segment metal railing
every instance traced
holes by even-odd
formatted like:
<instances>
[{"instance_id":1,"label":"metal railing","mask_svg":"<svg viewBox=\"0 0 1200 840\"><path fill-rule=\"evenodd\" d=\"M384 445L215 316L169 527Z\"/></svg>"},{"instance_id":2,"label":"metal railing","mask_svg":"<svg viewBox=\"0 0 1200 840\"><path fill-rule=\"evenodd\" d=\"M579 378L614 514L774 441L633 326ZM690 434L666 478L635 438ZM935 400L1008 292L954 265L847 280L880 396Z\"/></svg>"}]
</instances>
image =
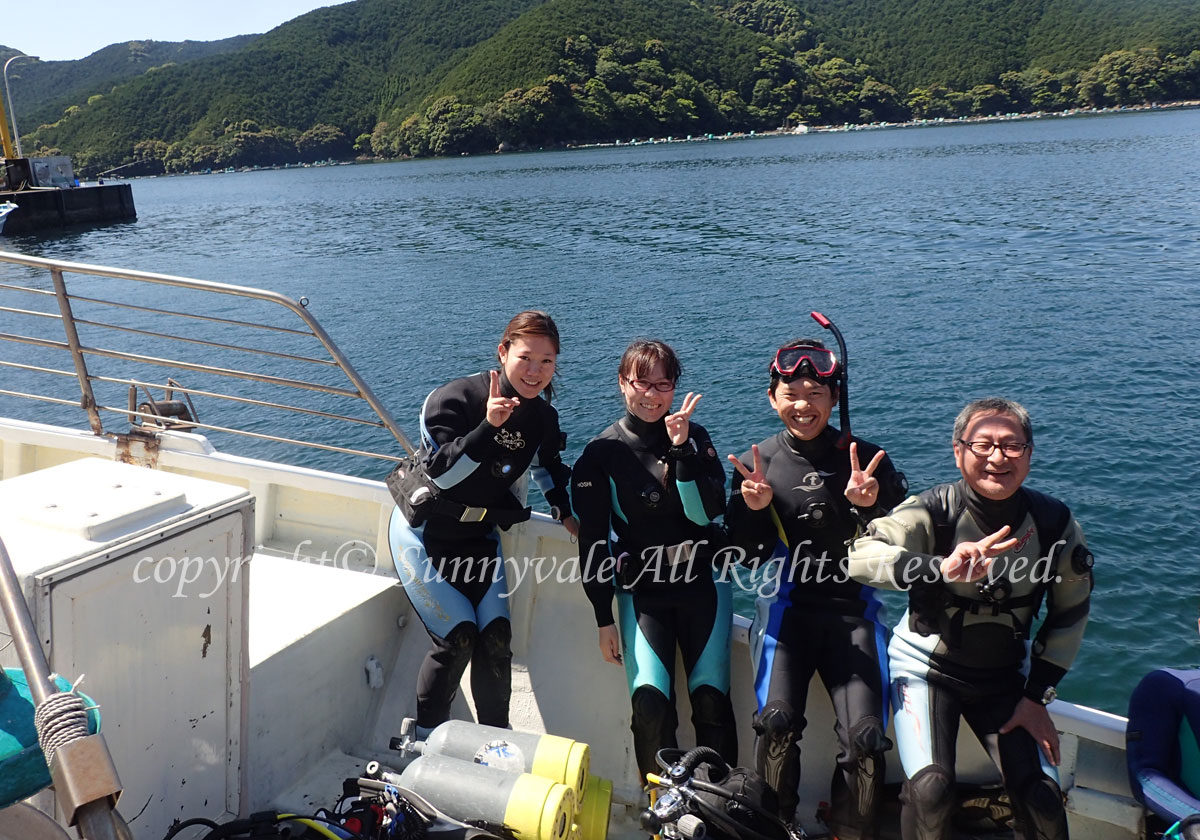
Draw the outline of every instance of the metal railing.
<instances>
[{"instance_id":1,"label":"metal railing","mask_svg":"<svg viewBox=\"0 0 1200 840\"><path fill-rule=\"evenodd\" d=\"M339 424L373 427L387 431L410 454L414 448L389 412L306 307L306 299L296 301L275 292L229 284L32 257L0 251L0 262L48 272L52 289L41 289L26 284L0 282L0 290L30 295L45 302L55 297L57 312L0 305L0 312L46 324L59 322L62 338L0 332L0 340L39 349L68 352L73 363L71 371L25 361L0 360L0 370L75 378L81 396L76 400L0 387L0 395L63 405L75 405L85 411L92 434L107 435L102 413L122 414L132 425L225 432L254 439L391 461L399 460L397 455L254 430L243 426L200 422L192 398L276 410ZM175 308L174 296L167 306L150 306L137 291L148 286L180 289L179 298L209 301L216 297L239 312L252 308L245 300L264 302L276 313L280 307L300 321L298 326L210 314L212 306ZM234 381L254 383L254 388L283 390L365 402L375 416L367 417L263 398L260 394L232 394L224 384ZM137 344L166 343L170 356L101 347L81 339L81 328L89 332L114 331ZM239 331L264 335L277 342L289 342L288 349L256 347L217 339L219 334ZM95 291L97 277L132 282L133 299L119 300ZM128 388L127 406L101 404L96 395L98 384ZM315 381L317 375L278 375L278 366L324 371L327 379L340 370L346 384ZM184 387L179 381L185 372L222 383L220 388ZM136 375L106 375L95 370L100 359L140 372ZM198 337L170 327L175 318L198 324L205 332ZM290 349L295 344L317 340L326 355ZM112 317L76 317L75 310L81 305ZM238 364L214 365L213 355L235 356ZM272 366L268 373L240 359L254 360ZM87 284L86 294L69 291L68 278L72 289ZM171 370L164 380L155 380L163 368ZM137 323L117 323L122 314ZM185 395L186 405L173 399L175 394ZM164 393L162 401L154 397L156 389Z\"/></svg>"}]
</instances>

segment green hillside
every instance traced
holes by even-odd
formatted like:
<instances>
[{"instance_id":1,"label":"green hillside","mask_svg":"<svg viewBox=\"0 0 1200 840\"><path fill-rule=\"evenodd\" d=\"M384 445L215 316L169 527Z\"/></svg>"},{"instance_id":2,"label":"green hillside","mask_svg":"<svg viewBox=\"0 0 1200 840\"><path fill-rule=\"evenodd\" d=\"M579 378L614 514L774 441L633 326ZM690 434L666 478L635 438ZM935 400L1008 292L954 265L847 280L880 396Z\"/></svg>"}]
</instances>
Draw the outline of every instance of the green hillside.
<instances>
[{"instance_id":1,"label":"green hillside","mask_svg":"<svg viewBox=\"0 0 1200 840\"><path fill-rule=\"evenodd\" d=\"M1048 0L1043 16L1031 30L1027 44L1029 65L1059 71L1091 65L1102 55L1119 50L1132 50L1143 47L1155 47L1166 53L1186 55L1200 48L1200 3L1195 0L1159 0L1132 3L1125 0Z\"/></svg>"},{"instance_id":2,"label":"green hillside","mask_svg":"<svg viewBox=\"0 0 1200 840\"><path fill-rule=\"evenodd\" d=\"M493 100L511 89L538 84L547 76L560 72L563 46L567 38L585 37L595 44L610 44L620 41L639 46L652 39L661 42L673 65L698 79L708 80L722 87L739 89L748 94L759 47L768 42L763 37L720 19L687 0L548 0L476 47L466 59L447 73L434 90L435 95L454 94L467 101Z\"/></svg>"},{"instance_id":3,"label":"green hillside","mask_svg":"<svg viewBox=\"0 0 1200 840\"><path fill-rule=\"evenodd\" d=\"M386 157L446 154L657 136L754 131L798 123L842 124L1131 104L1200 97L1200 0L793 0L358 0L308 13L265 34L211 45L118 44L83 60L22 68L14 96L43 125L22 135L26 149L72 154L79 172L92 173L132 162L144 173L272 164L365 154Z\"/></svg>"},{"instance_id":4,"label":"green hillside","mask_svg":"<svg viewBox=\"0 0 1200 840\"><path fill-rule=\"evenodd\" d=\"M254 41L258 35L243 35L211 42L186 41L182 42L132 41L108 46L80 60L68 61L17 61L9 69L9 80L13 93L19 125L30 128L58 119L68 106L85 102L93 95L108 93L114 86L139 76L154 68L170 64L178 64L235 51ZM0 64L20 51L6 47L0 47Z\"/></svg>"},{"instance_id":5,"label":"green hillside","mask_svg":"<svg viewBox=\"0 0 1200 840\"><path fill-rule=\"evenodd\" d=\"M297 135L318 125L332 126L350 140L374 127L387 88L403 90L423 84L441 63L489 36L534 4L537 0L488 0L465 7L450 0L362 0L312 11L257 38L236 52L158 69L120 85L101 98L78 104L55 123L37 130L28 144L66 151L77 156L77 167L84 171L113 166L133 158L138 142L152 140L166 145L186 140L199 147L227 140L271 160L293 139L263 129L285 129Z\"/></svg>"},{"instance_id":6,"label":"green hillside","mask_svg":"<svg viewBox=\"0 0 1200 840\"><path fill-rule=\"evenodd\" d=\"M1200 48L1200 0L960 0L787 0L810 18L820 38L835 52L871 65L885 81L902 91L935 83L962 90L977 85L995 83L1003 72L1038 67L1054 72L1085 69L1108 52L1153 47L1183 55Z\"/></svg>"}]
</instances>

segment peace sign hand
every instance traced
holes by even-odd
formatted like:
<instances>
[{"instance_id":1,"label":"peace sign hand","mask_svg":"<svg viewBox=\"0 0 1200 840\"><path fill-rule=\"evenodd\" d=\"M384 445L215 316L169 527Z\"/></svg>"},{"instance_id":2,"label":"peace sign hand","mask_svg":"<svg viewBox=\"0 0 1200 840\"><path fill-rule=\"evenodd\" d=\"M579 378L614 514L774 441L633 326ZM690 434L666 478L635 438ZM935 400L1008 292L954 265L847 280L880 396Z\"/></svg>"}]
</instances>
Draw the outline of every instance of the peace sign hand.
<instances>
[{"instance_id":1,"label":"peace sign hand","mask_svg":"<svg viewBox=\"0 0 1200 840\"><path fill-rule=\"evenodd\" d=\"M681 446L689 439L690 423L690 418L702 396L689 391L684 398L679 412L668 415L665 419L666 430L673 446Z\"/></svg>"},{"instance_id":2,"label":"peace sign hand","mask_svg":"<svg viewBox=\"0 0 1200 840\"><path fill-rule=\"evenodd\" d=\"M742 476L741 492L747 507L752 510L761 510L766 508L771 502L773 498L773 489L766 481L758 445L752 445L753 469L748 471L744 465L735 455L727 455L728 459Z\"/></svg>"},{"instance_id":3,"label":"peace sign hand","mask_svg":"<svg viewBox=\"0 0 1200 840\"><path fill-rule=\"evenodd\" d=\"M498 371L490 370L490 379L489 396L486 409L486 420L490 426L499 428L508 420L514 409L521 403L518 397L508 398L503 396L500 389L500 375Z\"/></svg>"},{"instance_id":4,"label":"peace sign hand","mask_svg":"<svg viewBox=\"0 0 1200 840\"><path fill-rule=\"evenodd\" d=\"M943 579L949 582L971 582L983 578L989 571L993 558L1003 554L1017 544L1017 538L1004 539L1012 531L1007 525L992 534L978 541L959 543L951 554L942 560L940 567Z\"/></svg>"},{"instance_id":5,"label":"peace sign hand","mask_svg":"<svg viewBox=\"0 0 1200 840\"><path fill-rule=\"evenodd\" d=\"M856 442L850 442L849 456L851 472L844 493L847 499L856 507L867 508L874 506L878 497L879 485L878 480L873 477L873 473L885 456L884 450L879 450L865 468L860 468Z\"/></svg>"}]
</instances>

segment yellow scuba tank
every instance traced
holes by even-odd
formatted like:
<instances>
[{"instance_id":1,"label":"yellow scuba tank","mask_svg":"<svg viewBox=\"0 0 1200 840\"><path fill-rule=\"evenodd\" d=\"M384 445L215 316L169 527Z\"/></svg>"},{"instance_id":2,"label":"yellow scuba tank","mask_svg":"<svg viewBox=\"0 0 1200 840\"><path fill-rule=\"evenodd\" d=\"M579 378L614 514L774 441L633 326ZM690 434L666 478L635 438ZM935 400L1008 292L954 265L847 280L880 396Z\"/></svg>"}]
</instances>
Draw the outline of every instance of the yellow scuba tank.
<instances>
[{"instance_id":1,"label":"yellow scuba tank","mask_svg":"<svg viewBox=\"0 0 1200 840\"><path fill-rule=\"evenodd\" d=\"M592 774L589 779L576 816L576 824L580 832L580 840L606 840L608 834L613 785L611 781Z\"/></svg>"},{"instance_id":2,"label":"yellow scuba tank","mask_svg":"<svg viewBox=\"0 0 1200 840\"><path fill-rule=\"evenodd\" d=\"M587 744L560 736L525 733L458 720L450 720L434 728L421 746L413 745L413 751L426 755L441 755L513 772L522 772L546 778L571 787L577 801L584 799L588 784L590 768L590 749ZM402 732L407 731L407 719Z\"/></svg>"},{"instance_id":3,"label":"yellow scuba tank","mask_svg":"<svg viewBox=\"0 0 1200 840\"><path fill-rule=\"evenodd\" d=\"M399 774L385 772L381 775L384 781L415 792L449 817L464 822L483 822L508 827L519 840L568 840L576 805L575 797L570 788L542 777L524 773L516 773L436 754L420 755Z\"/></svg>"}]
</instances>

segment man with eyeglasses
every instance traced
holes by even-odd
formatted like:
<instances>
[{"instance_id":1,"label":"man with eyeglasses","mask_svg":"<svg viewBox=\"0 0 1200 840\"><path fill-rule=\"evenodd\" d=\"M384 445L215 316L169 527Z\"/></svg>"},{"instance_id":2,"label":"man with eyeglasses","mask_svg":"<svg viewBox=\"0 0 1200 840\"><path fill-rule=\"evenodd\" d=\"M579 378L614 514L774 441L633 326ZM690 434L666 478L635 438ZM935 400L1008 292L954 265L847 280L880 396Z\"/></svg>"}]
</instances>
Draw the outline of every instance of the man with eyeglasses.
<instances>
[{"instance_id":1,"label":"man with eyeglasses","mask_svg":"<svg viewBox=\"0 0 1200 840\"><path fill-rule=\"evenodd\" d=\"M881 605L872 589L848 578L844 565L846 546L871 518L884 514L904 497L907 485L879 446L850 435L848 414L842 414L842 430L828 425L834 409L845 397L844 348L841 361L818 341L806 338L783 345L770 364L769 400L784 428L738 458L728 456L735 468L726 521L732 539L753 566L781 556L783 565L767 574L779 581L775 592L758 599L752 642L758 712L755 718L757 771L778 795L779 817L788 822L798 819L813 829L810 813L796 815L801 767L799 743L806 724L804 716L810 681L819 673L836 712L839 749L832 775L828 827L841 840L876 837L884 771L887 719L886 629L880 620Z\"/></svg>"},{"instance_id":2,"label":"man with eyeglasses","mask_svg":"<svg viewBox=\"0 0 1200 840\"><path fill-rule=\"evenodd\" d=\"M968 723L1001 771L1017 824L1027 837L1051 840L1067 837L1067 821L1055 768L1059 761L1059 737L1046 708L1079 649L1087 619L1093 564L1081 529L1062 502L1023 486L1030 469L1033 446L1032 426L1027 410L1012 400L989 398L968 403L954 422L953 451L962 479L906 499L887 516L875 519L849 552L850 573L859 581L909 592L909 608L894 630L889 650L896 738L906 778L901 794L903 840L943 840L950 837L955 798L955 748L960 716ZM1047 614L1035 636L1030 631L1044 599Z\"/></svg>"}]
</instances>

